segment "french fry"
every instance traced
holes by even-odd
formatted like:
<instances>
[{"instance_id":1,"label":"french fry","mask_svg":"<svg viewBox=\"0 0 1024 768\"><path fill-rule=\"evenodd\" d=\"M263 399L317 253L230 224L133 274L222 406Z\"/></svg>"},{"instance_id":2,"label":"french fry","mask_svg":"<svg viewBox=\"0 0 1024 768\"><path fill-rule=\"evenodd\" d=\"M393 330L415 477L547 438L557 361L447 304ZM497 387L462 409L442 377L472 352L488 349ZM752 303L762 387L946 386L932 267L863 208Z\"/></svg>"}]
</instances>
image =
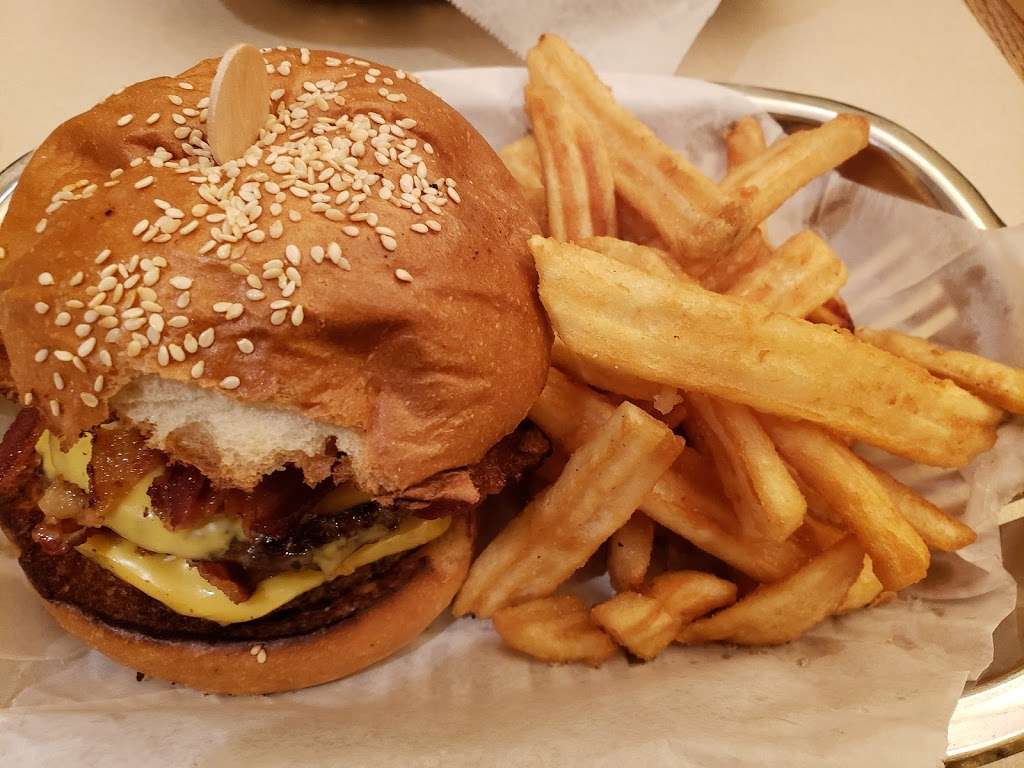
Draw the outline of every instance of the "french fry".
<instances>
[{"instance_id":1,"label":"french fry","mask_svg":"<svg viewBox=\"0 0 1024 768\"><path fill-rule=\"evenodd\" d=\"M625 401L591 437L573 453L559 479L508 524L475 560L452 609L455 616L471 613L486 618L499 608L550 594L589 558L628 519L659 478L682 451L682 442L664 424Z\"/></svg>"},{"instance_id":2,"label":"french fry","mask_svg":"<svg viewBox=\"0 0 1024 768\"><path fill-rule=\"evenodd\" d=\"M636 511L627 522L612 535L608 542L607 563L609 576L613 587L618 592L638 589L643 583L650 563L653 544L654 530L654 523L642 513Z\"/></svg>"},{"instance_id":3,"label":"french fry","mask_svg":"<svg viewBox=\"0 0 1024 768\"><path fill-rule=\"evenodd\" d=\"M702 263L730 250L737 240L738 225L743 218L741 200L722 191L690 163L656 137L650 129L616 102L610 91L598 78L588 63L563 40L555 35L545 34L527 54L527 65L531 84L544 84L555 88L585 120L601 128L613 170L616 193L653 225L674 256L686 262Z\"/></svg>"},{"instance_id":4,"label":"french fry","mask_svg":"<svg viewBox=\"0 0 1024 768\"><path fill-rule=\"evenodd\" d=\"M526 87L525 100L541 162L548 209L548 227L551 236L563 241L574 240L595 235L615 235L617 228L614 181L606 147L597 131L580 116L554 88L532 84Z\"/></svg>"},{"instance_id":5,"label":"french fry","mask_svg":"<svg viewBox=\"0 0 1024 768\"><path fill-rule=\"evenodd\" d=\"M757 227L732 251L719 258L709 265L698 275L700 284L709 290L724 293L747 271L772 258L773 251L761 230Z\"/></svg>"},{"instance_id":6,"label":"french fry","mask_svg":"<svg viewBox=\"0 0 1024 768\"><path fill-rule=\"evenodd\" d=\"M617 222L619 237L623 239L634 243L653 246L664 250L665 246L658 234L657 229L634 208L618 193L616 199Z\"/></svg>"},{"instance_id":7,"label":"french fry","mask_svg":"<svg viewBox=\"0 0 1024 768\"><path fill-rule=\"evenodd\" d=\"M823 304L808 313L807 319L812 322L831 325L853 331L855 326L852 317L846 304L839 296L833 296Z\"/></svg>"},{"instance_id":8,"label":"french fry","mask_svg":"<svg viewBox=\"0 0 1024 768\"><path fill-rule=\"evenodd\" d=\"M698 620L683 628L678 639L687 644L725 641L741 645L774 645L792 641L833 613L842 602L862 569L864 550L854 537L848 537L809 562L795 573L778 582L763 585L731 606L707 618Z\"/></svg>"},{"instance_id":9,"label":"french fry","mask_svg":"<svg viewBox=\"0 0 1024 768\"><path fill-rule=\"evenodd\" d=\"M577 379L599 389L621 395L632 400L651 402L666 392L674 392L675 390L660 384L650 382L585 359L575 353L556 335L553 341L551 352L551 364L558 369L571 375Z\"/></svg>"},{"instance_id":10,"label":"french fry","mask_svg":"<svg viewBox=\"0 0 1024 768\"><path fill-rule=\"evenodd\" d=\"M713 460L725 492L732 504L744 534L748 537L776 541L786 540L801 524L807 509L804 498L770 439L752 411L745 407L696 393L688 395L688 425Z\"/></svg>"},{"instance_id":11,"label":"french fry","mask_svg":"<svg viewBox=\"0 0 1024 768\"><path fill-rule=\"evenodd\" d=\"M938 377L950 380L984 400L1013 413L1024 414L1024 369L1011 367L968 352L953 350L923 339L892 331L862 328L857 331L858 336L873 345L922 366Z\"/></svg>"},{"instance_id":12,"label":"french fry","mask_svg":"<svg viewBox=\"0 0 1024 768\"><path fill-rule=\"evenodd\" d=\"M617 645L590 619L590 609L575 595L560 595L537 599L529 602L500 609L492 617L493 626L505 643L516 650L543 661L558 663L580 662L598 667L616 653Z\"/></svg>"},{"instance_id":13,"label":"french fry","mask_svg":"<svg viewBox=\"0 0 1024 768\"><path fill-rule=\"evenodd\" d=\"M948 514L885 471L870 465L868 466L886 490L898 513L912 525L928 547L943 551L956 551L976 541L976 533L967 525Z\"/></svg>"},{"instance_id":14,"label":"french fry","mask_svg":"<svg viewBox=\"0 0 1024 768\"><path fill-rule=\"evenodd\" d=\"M613 237L587 237L576 242L583 247L604 254L622 263L636 268L665 280L678 280L690 283L695 281L664 251L654 247L642 245Z\"/></svg>"},{"instance_id":15,"label":"french fry","mask_svg":"<svg viewBox=\"0 0 1024 768\"><path fill-rule=\"evenodd\" d=\"M546 193L544 188L540 157L537 145L532 135L528 134L500 149L499 155L518 185L540 228L541 233L548 234L547 209Z\"/></svg>"},{"instance_id":16,"label":"french fry","mask_svg":"<svg viewBox=\"0 0 1024 768\"><path fill-rule=\"evenodd\" d=\"M913 527L899 514L886 489L867 465L842 442L820 428L805 422L795 422L763 416L763 422L779 451L794 468L805 482L819 492L834 513L841 517L846 526L858 539L871 557L876 574L887 589L898 590L917 582L926 575L930 559L928 548Z\"/></svg>"},{"instance_id":17,"label":"french fry","mask_svg":"<svg viewBox=\"0 0 1024 768\"><path fill-rule=\"evenodd\" d=\"M774 311L802 318L826 301L847 282L847 268L826 242L813 232L803 231L790 238L771 254L770 258L762 260L736 279L726 292L728 295L759 303Z\"/></svg>"},{"instance_id":18,"label":"french fry","mask_svg":"<svg viewBox=\"0 0 1024 768\"><path fill-rule=\"evenodd\" d=\"M792 195L816 177L835 168L868 145L869 123L864 117L850 114L842 114L817 128L797 132L779 139L766 150L731 170L720 185L722 191L745 201L749 219L745 233L762 222Z\"/></svg>"},{"instance_id":19,"label":"french fry","mask_svg":"<svg viewBox=\"0 0 1024 768\"><path fill-rule=\"evenodd\" d=\"M719 489L710 484L713 473L706 462L691 450L685 449L670 471L665 473L639 506L641 510L655 521L740 571L760 581L773 581L795 570L806 557L804 551L793 542L756 542L737 535L735 515L721 497ZM587 387L574 382L559 371L551 368L546 386L528 415L562 450L574 451L599 429L615 409L607 399Z\"/></svg>"},{"instance_id":20,"label":"french fry","mask_svg":"<svg viewBox=\"0 0 1024 768\"><path fill-rule=\"evenodd\" d=\"M725 132L723 137L725 142L728 171L732 171L744 163L756 157L766 150L767 146L763 131L758 120L752 116L745 116L731 125Z\"/></svg>"},{"instance_id":21,"label":"french fry","mask_svg":"<svg viewBox=\"0 0 1024 768\"><path fill-rule=\"evenodd\" d=\"M858 610L871 604L883 591L884 587L875 574L870 557L865 554L861 571L856 580L851 586L843 600L835 611L837 616Z\"/></svg>"},{"instance_id":22,"label":"french fry","mask_svg":"<svg viewBox=\"0 0 1024 768\"><path fill-rule=\"evenodd\" d=\"M712 395L781 416L810 420L911 459L940 466L962 466L994 444L1001 412L951 383L932 377L927 371L833 328L786 316L687 284L660 280L588 249L535 236L530 241L539 273L541 298L559 336L578 355L642 379Z\"/></svg>"},{"instance_id":23,"label":"french fry","mask_svg":"<svg viewBox=\"0 0 1024 768\"><path fill-rule=\"evenodd\" d=\"M714 610L728 606L736 601L737 589L735 584L707 573L696 571L675 571L661 574L653 579L643 590L645 594L657 600L669 615L677 618L685 625Z\"/></svg>"},{"instance_id":24,"label":"french fry","mask_svg":"<svg viewBox=\"0 0 1024 768\"><path fill-rule=\"evenodd\" d=\"M591 609L591 619L633 655L644 660L650 660L657 656L675 637L681 625L681 620L668 614L658 600L636 592L625 591Z\"/></svg>"}]
</instances>

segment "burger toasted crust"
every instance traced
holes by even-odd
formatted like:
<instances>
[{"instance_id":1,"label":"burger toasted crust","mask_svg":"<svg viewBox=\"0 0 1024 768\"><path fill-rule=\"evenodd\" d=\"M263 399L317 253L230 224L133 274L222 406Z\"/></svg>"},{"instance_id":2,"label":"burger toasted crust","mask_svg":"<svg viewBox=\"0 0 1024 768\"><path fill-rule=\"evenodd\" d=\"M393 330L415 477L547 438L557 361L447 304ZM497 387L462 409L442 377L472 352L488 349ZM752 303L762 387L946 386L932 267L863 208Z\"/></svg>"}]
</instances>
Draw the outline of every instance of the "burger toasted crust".
<instances>
[{"instance_id":1,"label":"burger toasted crust","mask_svg":"<svg viewBox=\"0 0 1024 768\"><path fill-rule=\"evenodd\" d=\"M37 151L22 177L0 235L7 257L0 265L0 326L19 393L31 393L53 431L68 444L82 431L108 419L120 394L148 375L197 387L256 409L279 408L339 435L335 446L349 455L357 482L375 494L399 490L447 468L472 464L523 418L544 381L550 338L525 240L535 227L517 186L489 145L460 115L429 91L382 64L346 62L345 54L313 51L304 65L296 50L269 52L271 88L285 90L280 102L291 105L319 81L344 82L343 105L332 103L327 114L310 105L310 116L373 115L416 141L417 163L375 166L369 145L359 165L395 182L394 198L402 194L400 176L423 173L445 194L446 204L417 213L379 198L380 183L357 209L380 220L350 220L351 197L338 203L336 189L328 188L333 219L313 209L311 199L286 192L279 215L269 212L276 197L260 182L259 238L244 235L219 259L216 248L199 253L218 226L191 209L203 204L193 172L179 173L170 164L195 157L182 150L181 128L206 129L196 108L208 93L218 60L206 60L181 74L134 84L57 128ZM144 316L161 314L159 340L132 356L132 330L111 341L103 320L94 317L86 337L87 288L100 285L103 268L133 264L155 295ZM263 474L298 458L288 442L292 429L275 430L272 448L255 457L219 455L218 442L232 437L198 419L173 444L193 464L222 486L250 487ZM284 259L290 245L301 257L301 281L280 324L272 323L272 302L284 299L277 278L266 278L265 263ZM163 213L159 200L183 213L181 230L196 220L194 231L143 239ZM262 171L274 185L285 182L262 154L256 165L243 167L240 180ZM351 270L311 254L337 242ZM251 282L230 266L239 264L262 281L265 299L248 299ZM197 338L209 328L216 332L213 344L188 351L187 334ZM190 303L182 309L173 277L190 279ZM105 302L120 319L123 301L107 290ZM240 305L245 312L228 320L222 303ZM278 145L302 127L295 116ZM235 344L250 340L255 351L244 355ZM72 198L52 209L65 186ZM181 328L169 322L176 314L188 319ZM284 231L278 239L270 234L276 220ZM396 278L398 268L411 275L411 283ZM70 314L67 324L55 322L60 311ZM203 153L201 137L189 152ZM381 96L382 86L399 101ZM252 421L267 414L254 409ZM358 228L353 238L342 227Z\"/></svg>"},{"instance_id":2,"label":"burger toasted crust","mask_svg":"<svg viewBox=\"0 0 1024 768\"><path fill-rule=\"evenodd\" d=\"M412 642L447 608L466 576L473 550L473 518L459 518L445 534L416 553L422 556L421 564L405 585L352 617L312 633L259 643L255 656L253 641L220 643L192 641L163 640L111 626L66 603L46 601L44 606L64 629L116 661L147 675L183 684L199 690L214 693L241 694L273 693L313 686L353 674L391 655Z\"/></svg>"}]
</instances>

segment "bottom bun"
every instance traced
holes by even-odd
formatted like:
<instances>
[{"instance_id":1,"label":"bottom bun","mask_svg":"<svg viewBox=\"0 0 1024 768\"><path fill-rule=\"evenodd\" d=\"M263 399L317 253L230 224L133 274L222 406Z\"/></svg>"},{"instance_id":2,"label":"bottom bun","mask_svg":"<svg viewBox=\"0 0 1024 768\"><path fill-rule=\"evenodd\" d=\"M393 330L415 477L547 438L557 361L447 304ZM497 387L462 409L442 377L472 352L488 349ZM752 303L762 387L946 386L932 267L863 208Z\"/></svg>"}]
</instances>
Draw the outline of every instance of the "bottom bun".
<instances>
[{"instance_id":1,"label":"bottom bun","mask_svg":"<svg viewBox=\"0 0 1024 768\"><path fill-rule=\"evenodd\" d=\"M65 630L112 659L146 675L186 685L204 692L231 694L261 694L293 690L321 684L353 674L393 654L414 640L447 608L464 581L472 557L474 522L471 516L457 518L443 536L409 556L423 556L418 570L403 586L350 618L308 634L262 642L207 642L162 640L112 626L68 604L44 601L49 612ZM253 655L254 645L259 645L266 654Z\"/></svg>"}]
</instances>

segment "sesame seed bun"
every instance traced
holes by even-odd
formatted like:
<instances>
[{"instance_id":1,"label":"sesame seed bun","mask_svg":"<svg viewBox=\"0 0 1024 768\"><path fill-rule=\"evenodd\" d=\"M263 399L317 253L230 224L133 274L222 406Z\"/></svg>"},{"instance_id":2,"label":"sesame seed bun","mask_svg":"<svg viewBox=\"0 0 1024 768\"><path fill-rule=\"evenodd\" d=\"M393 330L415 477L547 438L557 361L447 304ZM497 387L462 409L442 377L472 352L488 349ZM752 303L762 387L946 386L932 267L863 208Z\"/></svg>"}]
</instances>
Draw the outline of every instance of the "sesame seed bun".
<instances>
[{"instance_id":1,"label":"sesame seed bun","mask_svg":"<svg viewBox=\"0 0 1024 768\"><path fill-rule=\"evenodd\" d=\"M275 118L244 162L214 170L203 136L205 105L218 60L206 60L183 73L135 84L58 127L38 149L22 178L0 233L0 328L18 392L31 399L66 446L83 431L114 416L143 425L156 445L199 468L218 484L245 488L290 460L316 479L330 466L321 459L328 445L350 456L356 482L374 494L402 489L447 468L471 464L520 422L543 385L551 342L526 241L535 226L516 185L495 153L458 113L403 72L333 52L266 51ZM245 422L267 425L257 437Z\"/></svg>"},{"instance_id":2,"label":"sesame seed bun","mask_svg":"<svg viewBox=\"0 0 1024 768\"><path fill-rule=\"evenodd\" d=\"M462 517L455 521L447 533L411 555L420 558L418 569L405 584L351 617L312 633L258 643L250 641L217 643L160 639L112 626L70 604L56 601L44 601L45 607L65 630L119 663L150 676L178 683L206 692L233 694L271 693L309 687L351 675L399 651L420 635L448 606L468 573L473 547L473 519Z\"/></svg>"}]
</instances>

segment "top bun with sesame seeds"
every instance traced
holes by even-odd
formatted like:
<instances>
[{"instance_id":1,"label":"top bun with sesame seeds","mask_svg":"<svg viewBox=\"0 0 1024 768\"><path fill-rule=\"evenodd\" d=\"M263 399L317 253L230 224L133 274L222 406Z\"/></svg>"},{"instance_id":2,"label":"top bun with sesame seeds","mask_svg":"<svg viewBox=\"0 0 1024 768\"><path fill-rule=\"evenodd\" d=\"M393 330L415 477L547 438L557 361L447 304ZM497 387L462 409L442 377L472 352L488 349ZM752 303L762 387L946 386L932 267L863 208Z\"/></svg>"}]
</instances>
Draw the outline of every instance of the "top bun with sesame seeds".
<instances>
[{"instance_id":1,"label":"top bun with sesame seeds","mask_svg":"<svg viewBox=\"0 0 1024 768\"><path fill-rule=\"evenodd\" d=\"M205 116L217 59L206 60L179 75L133 84L57 128L42 144L25 170L0 233L0 327L19 394L43 413L46 426L67 448L83 431L114 418L141 426L151 444L198 468L217 485L251 489L262 476L290 462L302 468L309 483L325 478L338 454L348 455L357 485L375 495L401 490L446 469L472 464L522 420L545 382L550 340L526 240L535 226L514 181L484 139L458 113L405 72L335 53L264 50L272 91L265 129L244 157L217 166L204 139Z\"/></svg>"}]
</instances>

